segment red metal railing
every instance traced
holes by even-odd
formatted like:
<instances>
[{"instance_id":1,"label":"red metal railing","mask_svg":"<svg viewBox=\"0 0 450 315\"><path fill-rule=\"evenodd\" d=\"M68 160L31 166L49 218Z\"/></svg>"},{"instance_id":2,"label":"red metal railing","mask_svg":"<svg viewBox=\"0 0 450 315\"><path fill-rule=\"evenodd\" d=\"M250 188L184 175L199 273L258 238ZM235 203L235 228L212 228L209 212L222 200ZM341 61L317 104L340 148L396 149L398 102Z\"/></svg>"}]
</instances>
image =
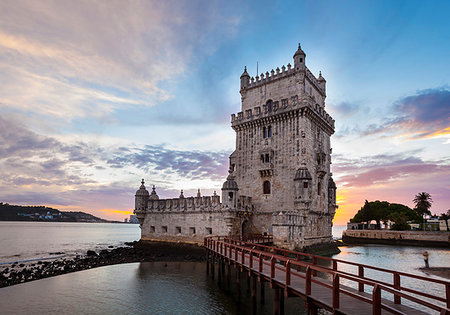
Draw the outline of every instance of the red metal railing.
<instances>
[{"instance_id":1,"label":"red metal railing","mask_svg":"<svg viewBox=\"0 0 450 315\"><path fill-rule=\"evenodd\" d=\"M403 313L382 302L381 295L383 291L392 294L394 304L401 304L402 299L410 301L419 305L423 308L450 315L450 282L441 280L427 278L420 276L347 261L287 250L226 237L206 237L205 242L205 247L220 255L237 263L243 268L248 258L248 268L256 272L261 276L264 265L270 266L270 274L269 281L281 282L275 278L276 270L282 270L285 274L281 284L288 288L291 283L292 277L297 277L305 279L305 296L311 295L311 283L332 289L332 309L339 309L339 294L345 294L354 298L372 305L373 314L381 314L382 308L394 314L403 314ZM433 283L445 286L446 298L439 296L415 290L402 285L401 278L409 278ZM393 280L392 284L384 281L368 278L363 275L366 269L392 274ZM338 264L346 264L358 267L358 274L354 274L338 269ZM340 278L356 283L358 290L354 292L341 285ZM365 285L372 287L371 299L357 292L364 292ZM316 277L317 272L329 275L332 279L331 283L321 278ZM319 265L318 261L326 261L330 263L331 268ZM253 263L256 258L259 266L254 268ZM436 304L436 302L444 302L447 307ZM430 302L419 297L425 297L431 300ZM418 296L411 296L408 292ZM234 251L234 259L232 254ZM303 268L304 272L300 272Z\"/></svg>"}]
</instances>

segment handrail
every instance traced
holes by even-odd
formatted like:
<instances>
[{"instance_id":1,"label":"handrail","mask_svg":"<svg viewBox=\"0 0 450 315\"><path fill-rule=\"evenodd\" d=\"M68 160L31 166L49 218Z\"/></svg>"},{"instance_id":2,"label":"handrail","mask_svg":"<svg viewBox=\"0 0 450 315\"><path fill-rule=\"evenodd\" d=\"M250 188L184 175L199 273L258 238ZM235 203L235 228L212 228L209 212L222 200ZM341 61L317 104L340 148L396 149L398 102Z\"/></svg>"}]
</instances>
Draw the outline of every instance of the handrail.
<instances>
[{"instance_id":1,"label":"handrail","mask_svg":"<svg viewBox=\"0 0 450 315\"><path fill-rule=\"evenodd\" d=\"M333 308L339 308L339 292L367 302L368 298L340 288L340 277L357 283L359 292L364 291L364 285L373 286L372 299L373 306L376 313L381 312L381 308L391 311L398 314L402 314L401 312L381 303L381 291L385 291L394 295L394 304L400 304L402 298L434 310L439 311L443 314L450 314L450 300L449 296L450 288L450 282L434 279L429 279L419 276L351 262L276 248L269 246L252 243L222 236L218 237L211 237L205 238L205 247L217 252L218 246L220 244L220 253L227 258L227 247L229 248L228 253L228 258L233 259L232 248L234 248L235 255L234 259L238 264L238 251L240 251L241 263L244 267L247 253L249 256L249 268L253 270L253 258L255 254L259 259L258 270L260 274L263 269L263 264L270 264L270 278L275 280L275 270L279 270L285 273L284 282L285 286L289 286L291 282L292 276L300 277L306 279L305 293L307 296L311 289L311 282L327 287L332 288ZM412 289L400 286L400 276L404 276L445 285L446 289L446 299ZM394 284L364 277L364 268L388 272L394 275ZM339 271L337 267L337 262L358 266L358 275L343 271ZM323 272L332 276L332 285L312 279L316 272ZM447 303L446 307L439 306L402 292L401 290L415 294L418 294L434 300ZM317 259L332 261L332 268L317 265ZM297 267L297 271L302 267L306 268L305 276L299 274L298 272L292 271L292 267ZM302 256L313 258L313 263L307 263L298 259ZM294 254L297 260L293 259L287 254ZM282 264L276 264L278 260ZM255 249L258 247L265 250ZM269 259L270 263L264 262ZM278 254L280 251L283 255Z\"/></svg>"}]
</instances>

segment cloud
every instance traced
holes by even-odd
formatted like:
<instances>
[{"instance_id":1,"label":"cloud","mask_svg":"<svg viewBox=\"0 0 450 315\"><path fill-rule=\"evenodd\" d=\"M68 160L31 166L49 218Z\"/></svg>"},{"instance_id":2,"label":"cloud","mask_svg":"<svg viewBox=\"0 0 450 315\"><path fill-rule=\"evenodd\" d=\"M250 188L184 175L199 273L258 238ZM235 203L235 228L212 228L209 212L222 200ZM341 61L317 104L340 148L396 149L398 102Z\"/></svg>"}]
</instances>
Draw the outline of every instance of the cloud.
<instances>
[{"instance_id":1,"label":"cloud","mask_svg":"<svg viewBox=\"0 0 450 315\"><path fill-rule=\"evenodd\" d=\"M174 97L167 87L166 80L178 80L190 72L196 60L213 53L223 41L236 33L240 19L236 11L224 11L215 3L190 1L188 5L172 1L139 1L133 2L111 1L107 3L86 1L41 1L33 2L17 0L0 2L0 91L0 102L11 111L19 111L69 122L78 117L90 117L103 118L118 110L157 105Z\"/></svg>"},{"instance_id":2,"label":"cloud","mask_svg":"<svg viewBox=\"0 0 450 315\"><path fill-rule=\"evenodd\" d=\"M193 180L198 179L210 178L212 180L218 180L223 179L226 175L228 164L228 159L230 152L192 151L184 151L168 149L161 145L157 146L152 146L148 145L142 148L122 148L114 153L113 157L106 162L111 168L121 168L128 167L132 165L146 172L154 171L166 174L173 173L178 176Z\"/></svg>"},{"instance_id":3,"label":"cloud","mask_svg":"<svg viewBox=\"0 0 450 315\"><path fill-rule=\"evenodd\" d=\"M380 125L374 124L368 126L361 134L365 136L368 135L381 134L385 135L389 134L393 134L406 137L409 139L419 139L435 137L450 134L450 90L442 88L430 89L420 91L416 94L402 98L394 104L394 115L396 116L385 123Z\"/></svg>"},{"instance_id":4,"label":"cloud","mask_svg":"<svg viewBox=\"0 0 450 315\"><path fill-rule=\"evenodd\" d=\"M335 105L330 105L331 111L337 113L338 115L345 116L351 116L355 114L360 111L361 106L359 103L343 101Z\"/></svg>"},{"instance_id":5,"label":"cloud","mask_svg":"<svg viewBox=\"0 0 450 315\"><path fill-rule=\"evenodd\" d=\"M337 181L341 187L365 187L401 181L406 179L419 180L425 176L429 176L433 174L440 177L450 175L450 160L434 161L424 161L420 158L410 155L412 152L397 154L384 154L354 159L336 155L332 168L334 173L339 174Z\"/></svg>"}]
</instances>

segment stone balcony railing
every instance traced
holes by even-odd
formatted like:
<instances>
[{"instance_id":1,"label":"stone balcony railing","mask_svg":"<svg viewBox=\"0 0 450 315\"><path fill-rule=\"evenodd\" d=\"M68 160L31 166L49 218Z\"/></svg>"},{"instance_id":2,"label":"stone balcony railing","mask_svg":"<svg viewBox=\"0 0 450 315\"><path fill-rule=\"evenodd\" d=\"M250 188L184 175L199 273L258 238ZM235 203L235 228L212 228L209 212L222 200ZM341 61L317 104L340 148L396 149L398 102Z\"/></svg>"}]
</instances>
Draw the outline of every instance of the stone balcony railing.
<instances>
[{"instance_id":1,"label":"stone balcony railing","mask_svg":"<svg viewBox=\"0 0 450 315\"><path fill-rule=\"evenodd\" d=\"M147 211L205 211L218 210L221 208L220 197L216 195L216 196L190 197L169 199L149 200L148 203Z\"/></svg>"},{"instance_id":2,"label":"stone balcony railing","mask_svg":"<svg viewBox=\"0 0 450 315\"><path fill-rule=\"evenodd\" d=\"M309 96L305 96L302 101L292 102L288 102L288 104L284 106L274 106L270 112L266 105L258 106L254 107L254 109L249 109L244 112L240 112L231 115L231 119L232 127L248 122L254 121L263 118L290 112L290 111L302 108L308 108L324 121L330 127L334 130L335 121L326 111L323 107L318 104L314 104L313 98Z\"/></svg>"}]
</instances>

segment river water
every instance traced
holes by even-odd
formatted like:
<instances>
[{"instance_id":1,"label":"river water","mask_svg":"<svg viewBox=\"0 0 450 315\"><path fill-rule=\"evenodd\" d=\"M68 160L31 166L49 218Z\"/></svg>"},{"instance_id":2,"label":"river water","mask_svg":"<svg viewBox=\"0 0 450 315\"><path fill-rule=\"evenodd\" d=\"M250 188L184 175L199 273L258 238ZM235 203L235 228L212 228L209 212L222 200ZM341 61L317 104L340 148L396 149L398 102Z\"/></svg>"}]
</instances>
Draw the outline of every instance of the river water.
<instances>
[{"instance_id":1,"label":"river water","mask_svg":"<svg viewBox=\"0 0 450 315\"><path fill-rule=\"evenodd\" d=\"M135 263L102 267L40 280L0 289L0 314L23 313L79 313L102 314L107 313L144 314L248 314L251 309L249 294L244 280L241 295L243 300L239 304L234 280L231 290L224 290L206 274L205 263L154 263ZM80 223L9 222L0 222L0 263L5 267L16 261L57 257L68 255L83 254L89 249L98 250L111 246L119 246L128 241L138 240L140 235L139 225L127 224ZM341 253L333 256L334 258L426 276L430 278L443 279L436 276L426 274L419 269L423 264L422 252L426 249L418 247L399 247L379 245L341 247ZM430 266L450 267L450 250L434 248L426 248L430 255ZM286 313L304 313L303 302L298 298L288 298L286 302ZM412 281L411 285L417 289L436 294L445 294L442 288ZM266 303L262 306L258 303L258 314L271 314L271 290L266 286ZM333 232L335 238L339 238L343 228L335 227ZM353 268L339 264L339 269L356 272ZM387 276L368 272L369 276L385 277ZM393 279L384 279L389 282Z\"/></svg>"}]
</instances>

